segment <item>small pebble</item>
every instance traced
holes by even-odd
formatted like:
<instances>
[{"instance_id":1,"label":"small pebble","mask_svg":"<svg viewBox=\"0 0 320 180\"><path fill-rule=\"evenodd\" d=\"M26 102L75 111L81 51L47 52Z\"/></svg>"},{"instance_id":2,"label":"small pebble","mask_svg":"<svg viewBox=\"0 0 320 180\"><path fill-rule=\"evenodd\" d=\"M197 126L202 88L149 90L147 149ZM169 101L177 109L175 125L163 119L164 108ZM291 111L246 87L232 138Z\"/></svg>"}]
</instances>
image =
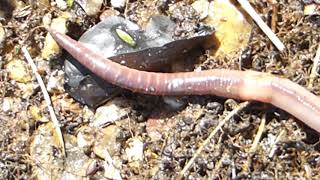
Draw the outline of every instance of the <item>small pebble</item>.
<instances>
[{"instance_id":1,"label":"small pebble","mask_svg":"<svg viewBox=\"0 0 320 180\"><path fill-rule=\"evenodd\" d=\"M101 7L103 3L103 0L83 0L79 1L79 0L77 2L83 9L86 13L87 15L92 16L97 15L100 11Z\"/></svg>"},{"instance_id":2,"label":"small pebble","mask_svg":"<svg viewBox=\"0 0 320 180\"><path fill-rule=\"evenodd\" d=\"M62 0L56 0L56 4L59 9L62 10L66 10L67 9L67 5L66 1Z\"/></svg>"},{"instance_id":3,"label":"small pebble","mask_svg":"<svg viewBox=\"0 0 320 180\"><path fill-rule=\"evenodd\" d=\"M38 1L33 1L33 5L34 7L38 7L40 9L41 8L42 9L46 8L50 6L50 4L49 0L36 0Z\"/></svg>"},{"instance_id":4,"label":"small pebble","mask_svg":"<svg viewBox=\"0 0 320 180\"><path fill-rule=\"evenodd\" d=\"M92 133L94 133L95 134L94 139L94 144L92 148L93 152L99 157L103 159L107 158L105 152L107 150L111 156L112 156L120 151L120 143L117 142L117 138L121 130L120 129L120 128L115 125L110 125L106 127L101 129L102 128L92 128Z\"/></svg>"},{"instance_id":5,"label":"small pebble","mask_svg":"<svg viewBox=\"0 0 320 180\"><path fill-rule=\"evenodd\" d=\"M209 112L213 114L218 114L222 113L223 109L223 108L222 104L221 104L217 102L211 102L207 104L206 107L208 109L208 113Z\"/></svg>"},{"instance_id":6,"label":"small pebble","mask_svg":"<svg viewBox=\"0 0 320 180\"><path fill-rule=\"evenodd\" d=\"M3 112L7 112L11 110L12 103L12 99L8 97L4 97L6 98L3 98L2 108Z\"/></svg>"},{"instance_id":7,"label":"small pebble","mask_svg":"<svg viewBox=\"0 0 320 180\"><path fill-rule=\"evenodd\" d=\"M309 5L305 5L304 8L304 15L316 15L318 14L319 16L320 12L319 9L317 12L318 6L319 5L313 4L307 4Z\"/></svg>"},{"instance_id":8,"label":"small pebble","mask_svg":"<svg viewBox=\"0 0 320 180\"><path fill-rule=\"evenodd\" d=\"M109 102L105 105L98 108L90 125L94 127L102 127L106 125L122 119L122 118L126 116L130 113L130 109L125 107L122 107L126 105L126 101L123 99L118 98Z\"/></svg>"},{"instance_id":9,"label":"small pebble","mask_svg":"<svg viewBox=\"0 0 320 180\"><path fill-rule=\"evenodd\" d=\"M140 138L132 138L127 141L127 146L128 146L125 151L129 162L136 161L142 161L143 159L143 143Z\"/></svg>"},{"instance_id":10,"label":"small pebble","mask_svg":"<svg viewBox=\"0 0 320 180\"><path fill-rule=\"evenodd\" d=\"M140 138L134 137L136 138L132 138L127 141L127 146L129 146L125 149L126 157L129 163L128 165L135 171L137 171L141 168L143 159L144 158L143 143Z\"/></svg>"},{"instance_id":11,"label":"small pebble","mask_svg":"<svg viewBox=\"0 0 320 180\"><path fill-rule=\"evenodd\" d=\"M207 131L208 129L214 125L214 121L210 118L204 117L205 118L201 118L199 122L199 126L201 131Z\"/></svg>"},{"instance_id":12,"label":"small pebble","mask_svg":"<svg viewBox=\"0 0 320 180\"><path fill-rule=\"evenodd\" d=\"M113 165L106 162L105 164L104 162L104 168L105 174L104 172L104 177L107 179L122 180L121 175L118 169L116 169Z\"/></svg>"},{"instance_id":13,"label":"small pebble","mask_svg":"<svg viewBox=\"0 0 320 180\"><path fill-rule=\"evenodd\" d=\"M48 33L45 40L45 44L43 50L42 48L41 56L42 58L47 60L56 55L60 53L61 49L60 47L52 37L49 33ZM67 19L64 17L59 17L54 19L53 19L51 24L50 27L64 34L67 32L66 25Z\"/></svg>"},{"instance_id":14,"label":"small pebble","mask_svg":"<svg viewBox=\"0 0 320 180\"><path fill-rule=\"evenodd\" d=\"M126 2L126 0L111 0L111 3L112 7L117 8L123 8L125 6Z\"/></svg>"},{"instance_id":15,"label":"small pebble","mask_svg":"<svg viewBox=\"0 0 320 180\"><path fill-rule=\"evenodd\" d=\"M102 168L100 163L96 160L93 160L89 165L87 168L86 172L86 176L91 176L93 175Z\"/></svg>"},{"instance_id":16,"label":"small pebble","mask_svg":"<svg viewBox=\"0 0 320 180\"><path fill-rule=\"evenodd\" d=\"M187 103L182 100L176 97L172 97L164 96L163 99L164 103L168 105L169 109L174 110L178 110L182 108L186 105L186 104Z\"/></svg>"},{"instance_id":17,"label":"small pebble","mask_svg":"<svg viewBox=\"0 0 320 180\"><path fill-rule=\"evenodd\" d=\"M30 156L29 158L31 162L37 162L32 164L33 173L36 178L41 179L82 179L78 177L86 177L86 175L90 166L93 162L95 160L88 157L90 156L85 155L81 148L77 147L77 143L76 139L73 135L67 134L63 135L67 156L65 157L62 156L60 148L61 146L56 135L54 125L50 122L41 125L35 129L34 134L30 139L29 150ZM52 170L48 173L48 169ZM38 165L41 164L41 166Z\"/></svg>"},{"instance_id":18,"label":"small pebble","mask_svg":"<svg viewBox=\"0 0 320 180\"><path fill-rule=\"evenodd\" d=\"M120 12L114 9L108 9L104 11L103 11L100 16L99 19L100 17L100 21L102 21L107 18L111 16L119 16L120 14Z\"/></svg>"},{"instance_id":19,"label":"small pebble","mask_svg":"<svg viewBox=\"0 0 320 180\"><path fill-rule=\"evenodd\" d=\"M88 106L84 106L86 107L82 108L82 115L83 121L84 123L88 123L94 116L94 113L92 109L91 110Z\"/></svg>"},{"instance_id":20,"label":"small pebble","mask_svg":"<svg viewBox=\"0 0 320 180\"><path fill-rule=\"evenodd\" d=\"M39 107L34 105L35 106L30 106L28 111L31 116L34 120L40 121L43 117L41 111Z\"/></svg>"},{"instance_id":21,"label":"small pebble","mask_svg":"<svg viewBox=\"0 0 320 180\"><path fill-rule=\"evenodd\" d=\"M205 19L208 15L209 8L209 4L208 0L199 0L195 1L192 5L192 6L200 16L200 20Z\"/></svg>"},{"instance_id":22,"label":"small pebble","mask_svg":"<svg viewBox=\"0 0 320 180\"><path fill-rule=\"evenodd\" d=\"M77 135L77 143L78 147L83 148L88 148L92 146L94 142L94 136L92 132L92 129L89 127L84 126L83 128L82 126Z\"/></svg>"},{"instance_id":23,"label":"small pebble","mask_svg":"<svg viewBox=\"0 0 320 180\"><path fill-rule=\"evenodd\" d=\"M45 27L49 27L50 23L51 25L52 15L49 13L48 13L44 15L42 19L42 22Z\"/></svg>"},{"instance_id":24,"label":"small pebble","mask_svg":"<svg viewBox=\"0 0 320 180\"><path fill-rule=\"evenodd\" d=\"M50 76L47 84L47 88L48 92L53 93L63 93L64 91L64 86L63 88L64 80L64 72L62 70L58 70L50 74Z\"/></svg>"},{"instance_id":25,"label":"small pebble","mask_svg":"<svg viewBox=\"0 0 320 180\"><path fill-rule=\"evenodd\" d=\"M38 84L28 83L16 83L17 87L19 88L22 93L21 98L26 99L31 98L29 97L33 95L35 91L38 86Z\"/></svg>"},{"instance_id":26,"label":"small pebble","mask_svg":"<svg viewBox=\"0 0 320 180\"><path fill-rule=\"evenodd\" d=\"M156 118L151 118L147 120L146 129L147 134L151 139L151 141L157 141L161 139L163 135L164 134L169 131L170 131L170 123L166 122L162 119Z\"/></svg>"}]
</instances>

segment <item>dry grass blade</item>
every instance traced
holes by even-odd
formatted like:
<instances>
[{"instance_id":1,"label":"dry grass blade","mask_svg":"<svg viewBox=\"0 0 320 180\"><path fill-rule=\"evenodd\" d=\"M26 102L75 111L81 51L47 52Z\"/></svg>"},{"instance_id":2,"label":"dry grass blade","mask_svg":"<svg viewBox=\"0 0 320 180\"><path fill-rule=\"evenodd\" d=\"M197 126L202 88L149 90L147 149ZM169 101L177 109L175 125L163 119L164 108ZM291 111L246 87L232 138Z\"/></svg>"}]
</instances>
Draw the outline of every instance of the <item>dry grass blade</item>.
<instances>
[{"instance_id":1,"label":"dry grass blade","mask_svg":"<svg viewBox=\"0 0 320 180\"><path fill-rule=\"evenodd\" d=\"M200 154L204 148L217 133L223 126L227 121L241 110L246 107L249 103L248 101L241 103L238 107L233 110L221 121L219 123L215 128L210 134L207 139L206 139L195 153L193 156L186 165L183 169L179 174L178 178L176 179L182 179L187 170L191 167L195 160Z\"/></svg>"},{"instance_id":2,"label":"dry grass blade","mask_svg":"<svg viewBox=\"0 0 320 180\"><path fill-rule=\"evenodd\" d=\"M310 90L313 86L313 83L316 77L318 76L317 69L319 67L320 59L320 45L319 43L318 47L315 58L314 58L313 62L313 66L311 71L309 84L308 87Z\"/></svg>"},{"instance_id":3,"label":"dry grass blade","mask_svg":"<svg viewBox=\"0 0 320 180\"><path fill-rule=\"evenodd\" d=\"M273 157L275 152L276 152L277 146L277 144L285 134L287 132L284 130L282 130L278 135L276 139L273 144L272 143L271 149L269 153L268 157L271 158Z\"/></svg>"},{"instance_id":4,"label":"dry grass blade","mask_svg":"<svg viewBox=\"0 0 320 180\"><path fill-rule=\"evenodd\" d=\"M263 132L265 128L266 120L266 116L265 113L261 121L260 125L258 129L258 131L255 138L253 143L249 151L250 152L255 152L259 142L261 138Z\"/></svg>"},{"instance_id":5,"label":"dry grass blade","mask_svg":"<svg viewBox=\"0 0 320 180\"><path fill-rule=\"evenodd\" d=\"M239 4L241 4L242 8L247 12L260 28L268 37L271 41L276 47L278 50L282 52L285 48L284 44L281 41L273 32L268 26L261 18L250 4L247 0L238 0Z\"/></svg>"},{"instance_id":6,"label":"dry grass blade","mask_svg":"<svg viewBox=\"0 0 320 180\"><path fill-rule=\"evenodd\" d=\"M27 59L28 63L31 67L32 71L34 74L39 84L48 108L50 115L51 120L53 123L55 127L55 130L59 138L60 144L62 149L62 153L65 157L66 156L64 140L63 139L62 133L60 129L60 124L55 114L51 101L50 97L47 91L44 83L40 75L37 70L37 68L26 47L22 47L22 50L26 59Z\"/></svg>"}]
</instances>

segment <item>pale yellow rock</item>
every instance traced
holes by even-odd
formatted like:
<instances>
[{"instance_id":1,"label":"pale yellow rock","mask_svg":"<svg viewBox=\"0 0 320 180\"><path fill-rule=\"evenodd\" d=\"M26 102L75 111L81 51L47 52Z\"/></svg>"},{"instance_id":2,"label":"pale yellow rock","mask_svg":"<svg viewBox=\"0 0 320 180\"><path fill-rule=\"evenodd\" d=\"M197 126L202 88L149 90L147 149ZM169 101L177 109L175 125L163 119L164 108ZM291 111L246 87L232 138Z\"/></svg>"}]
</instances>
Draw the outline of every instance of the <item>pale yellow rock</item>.
<instances>
[{"instance_id":1,"label":"pale yellow rock","mask_svg":"<svg viewBox=\"0 0 320 180\"><path fill-rule=\"evenodd\" d=\"M36 120L36 121L44 123L45 122L49 122L49 119L47 117L43 116L43 115L40 108L37 106L30 106L28 112L32 119Z\"/></svg>"},{"instance_id":2,"label":"pale yellow rock","mask_svg":"<svg viewBox=\"0 0 320 180\"><path fill-rule=\"evenodd\" d=\"M31 72L29 71L27 63L21 60L12 60L14 61L10 61L6 66L6 69L9 73L9 78L18 82L25 83L30 82L32 79Z\"/></svg>"},{"instance_id":3,"label":"pale yellow rock","mask_svg":"<svg viewBox=\"0 0 320 180\"><path fill-rule=\"evenodd\" d=\"M237 7L228 0L215 0L210 3L208 16L205 20L205 23L215 28L216 32L215 34L220 43L220 47L212 52L217 56L224 56L231 57L236 56L237 53L244 49L248 44L252 29L252 23L251 19L244 16L244 13L240 12L238 7Z\"/></svg>"},{"instance_id":4,"label":"pale yellow rock","mask_svg":"<svg viewBox=\"0 0 320 180\"><path fill-rule=\"evenodd\" d=\"M87 126L84 126L80 128L77 134L77 143L78 147L83 148L87 148L91 147L94 143L95 139L94 134L94 129Z\"/></svg>"},{"instance_id":5,"label":"pale yellow rock","mask_svg":"<svg viewBox=\"0 0 320 180\"><path fill-rule=\"evenodd\" d=\"M29 111L29 113L34 120L40 120L42 118L42 114L40 108L36 106L30 106Z\"/></svg>"},{"instance_id":6,"label":"pale yellow rock","mask_svg":"<svg viewBox=\"0 0 320 180\"><path fill-rule=\"evenodd\" d=\"M33 175L38 179L85 179L87 171L90 166L94 160L85 155L81 148L77 147L77 141L76 137L68 134L64 134L64 140L66 148L67 155L64 159L59 150L60 145L55 136L55 129L52 123L50 122L40 126L35 130L34 135L31 139L30 148L30 160L34 163L30 163L33 165Z\"/></svg>"},{"instance_id":7,"label":"pale yellow rock","mask_svg":"<svg viewBox=\"0 0 320 180\"><path fill-rule=\"evenodd\" d=\"M42 125L36 130L35 135L32 139L31 143L30 144L30 157L35 163L33 164L38 164L42 166L34 166L33 172L37 177L37 179L57 179L61 173L61 171L63 167L63 160L62 158L58 156L54 156L54 155L52 150L54 146L55 148L59 147L59 143L54 136L54 127L52 123L49 123ZM50 168L50 171L46 170Z\"/></svg>"},{"instance_id":8,"label":"pale yellow rock","mask_svg":"<svg viewBox=\"0 0 320 180\"><path fill-rule=\"evenodd\" d=\"M319 5L313 4L308 4L310 5L305 5L304 8L304 15L314 15L318 14L319 16L320 12L320 8L318 8L318 6L320 7Z\"/></svg>"},{"instance_id":9,"label":"pale yellow rock","mask_svg":"<svg viewBox=\"0 0 320 180\"><path fill-rule=\"evenodd\" d=\"M95 142L93 148L93 152L99 157L103 159L105 159L105 150L107 149L109 153L111 156L117 152L118 152L120 148L120 144L116 142L116 139L120 130L116 125L110 125L104 128L96 128L95 134L96 132Z\"/></svg>"},{"instance_id":10,"label":"pale yellow rock","mask_svg":"<svg viewBox=\"0 0 320 180\"><path fill-rule=\"evenodd\" d=\"M49 33L48 33L45 40L44 47L42 51L41 57L44 59L48 60L49 59L53 56L54 56L60 53L61 49L60 47L52 37ZM66 24L67 18L63 16L60 16L60 17L53 19L50 27L55 30L64 34L67 32Z\"/></svg>"}]
</instances>

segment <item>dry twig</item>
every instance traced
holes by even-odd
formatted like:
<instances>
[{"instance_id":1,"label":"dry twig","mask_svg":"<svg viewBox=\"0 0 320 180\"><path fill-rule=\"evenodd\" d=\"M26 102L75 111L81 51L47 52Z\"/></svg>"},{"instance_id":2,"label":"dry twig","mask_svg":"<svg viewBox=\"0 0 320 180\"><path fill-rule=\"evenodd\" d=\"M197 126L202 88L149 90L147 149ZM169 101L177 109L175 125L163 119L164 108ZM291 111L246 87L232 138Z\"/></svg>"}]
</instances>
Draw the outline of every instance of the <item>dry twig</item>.
<instances>
[{"instance_id":1,"label":"dry twig","mask_svg":"<svg viewBox=\"0 0 320 180\"><path fill-rule=\"evenodd\" d=\"M22 47L22 50L26 59L27 59L28 63L31 67L32 71L34 74L40 86L42 92L49 111L51 120L53 123L57 134L59 139L62 152L63 155L66 156L64 140L63 139L62 133L60 129L60 124L55 114L51 101L50 97L47 91L44 83L40 75L37 70L37 68L35 64L26 47Z\"/></svg>"},{"instance_id":2,"label":"dry twig","mask_svg":"<svg viewBox=\"0 0 320 180\"><path fill-rule=\"evenodd\" d=\"M241 103L238 107L233 110L221 121L219 123L215 128L210 134L207 139L203 142L199 148L183 169L179 174L180 175L176 178L178 179L182 179L187 170L191 167L195 160L200 154L206 145L209 144L210 141L222 127L227 121L241 110L246 107L249 103L248 101Z\"/></svg>"},{"instance_id":3,"label":"dry twig","mask_svg":"<svg viewBox=\"0 0 320 180\"><path fill-rule=\"evenodd\" d=\"M250 165L252 162L252 158L257 149L257 147L260 141L262 134L265 129L266 119L266 114L264 114L261 121L257 132L251 147L249 150L247 159L247 163L242 167L242 172L247 173L251 170L249 170Z\"/></svg>"},{"instance_id":4,"label":"dry twig","mask_svg":"<svg viewBox=\"0 0 320 180\"><path fill-rule=\"evenodd\" d=\"M260 28L268 37L271 41L277 48L278 50L282 52L285 48L284 44L281 41L273 32L268 26L257 13L247 0L238 0L239 4L241 4L242 8L246 11L257 24Z\"/></svg>"}]
</instances>

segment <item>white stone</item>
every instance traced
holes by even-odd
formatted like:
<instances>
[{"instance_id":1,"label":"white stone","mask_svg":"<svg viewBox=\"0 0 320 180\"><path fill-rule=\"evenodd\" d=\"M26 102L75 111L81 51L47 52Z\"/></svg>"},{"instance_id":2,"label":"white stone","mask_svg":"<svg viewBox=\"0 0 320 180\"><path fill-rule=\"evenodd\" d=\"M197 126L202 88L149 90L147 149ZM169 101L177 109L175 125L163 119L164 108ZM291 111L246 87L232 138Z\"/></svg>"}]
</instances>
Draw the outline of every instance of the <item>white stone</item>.
<instances>
[{"instance_id":1,"label":"white stone","mask_svg":"<svg viewBox=\"0 0 320 180\"><path fill-rule=\"evenodd\" d=\"M127 108L126 101L120 98L117 98L98 108L97 109L92 122L90 125L90 126L95 127L101 127L114 122L120 120L124 117L128 115L130 111L130 108Z\"/></svg>"},{"instance_id":2,"label":"white stone","mask_svg":"<svg viewBox=\"0 0 320 180\"><path fill-rule=\"evenodd\" d=\"M206 18L208 15L209 8L209 4L208 0L199 0L195 1L192 5L192 7L200 14L200 18L201 20Z\"/></svg>"},{"instance_id":3,"label":"white stone","mask_svg":"<svg viewBox=\"0 0 320 180\"><path fill-rule=\"evenodd\" d=\"M127 158L129 162L136 161L143 161L143 154L144 156L143 149L143 142L138 138L133 138L126 141L128 142L128 146L125 150Z\"/></svg>"},{"instance_id":4,"label":"white stone","mask_svg":"<svg viewBox=\"0 0 320 180\"><path fill-rule=\"evenodd\" d=\"M67 9L67 5L66 1L62 0L56 0L56 4L58 8L62 10L66 10Z\"/></svg>"},{"instance_id":5,"label":"white stone","mask_svg":"<svg viewBox=\"0 0 320 180\"><path fill-rule=\"evenodd\" d=\"M12 103L12 99L7 97L6 96L3 100L2 107L3 112L8 112L11 108Z\"/></svg>"},{"instance_id":6,"label":"white stone","mask_svg":"<svg viewBox=\"0 0 320 180\"><path fill-rule=\"evenodd\" d=\"M111 0L111 3L112 7L119 8L121 8L125 6L126 2L126 0Z\"/></svg>"}]
</instances>

